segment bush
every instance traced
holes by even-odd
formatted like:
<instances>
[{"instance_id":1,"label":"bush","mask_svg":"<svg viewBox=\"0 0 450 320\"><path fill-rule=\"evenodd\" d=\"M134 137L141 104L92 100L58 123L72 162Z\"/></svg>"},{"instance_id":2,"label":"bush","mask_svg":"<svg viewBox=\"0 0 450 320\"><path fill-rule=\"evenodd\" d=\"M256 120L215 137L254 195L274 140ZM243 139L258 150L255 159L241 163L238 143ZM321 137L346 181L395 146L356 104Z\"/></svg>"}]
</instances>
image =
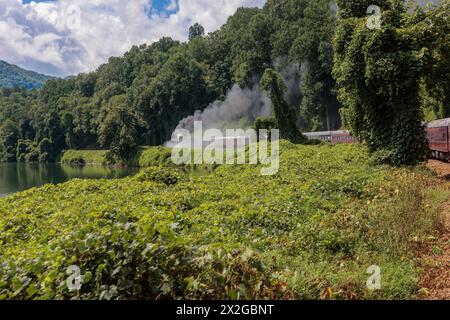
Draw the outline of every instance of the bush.
<instances>
[{"instance_id":1,"label":"bush","mask_svg":"<svg viewBox=\"0 0 450 320\"><path fill-rule=\"evenodd\" d=\"M384 150L379 150L374 152L371 157L369 161L371 165L395 165L396 163L396 156L395 152L391 150L387 150L383 149Z\"/></svg>"},{"instance_id":2,"label":"bush","mask_svg":"<svg viewBox=\"0 0 450 320\"><path fill-rule=\"evenodd\" d=\"M107 164L106 156L109 152L105 150L67 150L63 155L61 159L61 163L69 165L73 165L77 166L82 165L103 165Z\"/></svg>"},{"instance_id":3,"label":"bush","mask_svg":"<svg viewBox=\"0 0 450 320\"><path fill-rule=\"evenodd\" d=\"M324 144L326 143L319 139L307 139L304 144L307 145L319 145Z\"/></svg>"},{"instance_id":4,"label":"bush","mask_svg":"<svg viewBox=\"0 0 450 320\"><path fill-rule=\"evenodd\" d=\"M178 169L172 168L166 168L159 166L161 167L150 167L143 170L138 174L136 175L135 179L140 182L145 181L151 181L156 182L163 183L168 186L177 184L182 178L182 173Z\"/></svg>"},{"instance_id":5,"label":"bush","mask_svg":"<svg viewBox=\"0 0 450 320\"><path fill-rule=\"evenodd\" d=\"M164 165L164 166L172 164L171 157L173 151L169 148L159 146L157 147L143 147L139 148L131 158L128 165L139 167L146 167L159 166Z\"/></svg>"},{"instance_id":6,"label":"bush","mask_svg":"<svg viewBox=\"0 0 450 320\"><path fill-rule=\"evenodd\" d=\"M249 251L233 250L229 252L217 251L213 247L191 245L176 235L173 229L157 230L152 225L113 219L106 217L94 225L80 224L80 230L51 243L53 254L30 261L30 265L18 265L10 260L0 264L1 298L28 299L66 299L75 298L88 300L95 299L105 300L116 299L237 299L239 296L244 299L278 298L289 297L284 283L279 280L270 278L269 271L255 254ZM80 291L71 292L67 285L68 276L67 271L70 265L75 265L80 269L82 278ZM53 266L58 256L67 258L59 259L59 265Z\"/></svg>"},{"instance_id":7,"label":"bush","mask_svg":"<svg viewBox=\"0 0 450 320\"><path fill-rule=\"evenodd\" d=\"M72 166L85 166L86 164L86 160L81 156L77 156L67 160L69 161L65 163L68 164Z\"/></svg>"},{"instance_id":8,"label":"bush","mask_svg":"<svg viewBox=\"0 0 450 320\"><path fill-rule=\"evenodd\" d=\"M43 160L43 161L40 160L40 162L45 162L52 160L53 148L51 141L47 138L44 138L39 144L37 149Z\"/></svg>"}]
</instances>

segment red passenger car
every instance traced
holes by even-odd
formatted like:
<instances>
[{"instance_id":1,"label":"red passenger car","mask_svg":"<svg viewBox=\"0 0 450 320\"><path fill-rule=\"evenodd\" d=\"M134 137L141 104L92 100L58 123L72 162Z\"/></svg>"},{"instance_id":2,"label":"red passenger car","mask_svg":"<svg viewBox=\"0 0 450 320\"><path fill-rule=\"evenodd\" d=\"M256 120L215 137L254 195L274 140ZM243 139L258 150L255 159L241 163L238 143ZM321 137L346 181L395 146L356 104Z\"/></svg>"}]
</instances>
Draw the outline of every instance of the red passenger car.
<instances>
[{"instance_id":1,"label":"red passenger car","mask_svg":"<svg viewBox=\"0 0 450 320\"><path fill-rule=\"evenodd\" d=\"M331 133L331 142L332 144L341 143L349 144L353 143L357 143L357 141L352 135L349 131L336 131Z\"/></svg>"},{"instance_id":2,"label":"red passenger car","mask_svg":"<svg viewBox=\"0 0 450 320\"><path fill-rule=\"evenodd\" d=\"M428 144L434 158L449 160L450 158L450 147L449 134L450 118L433 121L428 123L426 129L426 133Z\"/></svg>"}]
</instances>

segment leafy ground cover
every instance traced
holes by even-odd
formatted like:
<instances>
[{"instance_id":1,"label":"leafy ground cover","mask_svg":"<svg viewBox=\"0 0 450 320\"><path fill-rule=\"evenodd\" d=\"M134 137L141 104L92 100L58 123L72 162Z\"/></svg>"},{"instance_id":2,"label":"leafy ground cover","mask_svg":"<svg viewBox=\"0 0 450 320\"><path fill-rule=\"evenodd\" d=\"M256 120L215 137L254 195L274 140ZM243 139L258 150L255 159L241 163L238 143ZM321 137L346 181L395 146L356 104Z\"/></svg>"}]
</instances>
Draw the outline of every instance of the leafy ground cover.
<instances>
[{"instance_id":1,"label":"leafy ground cover","mask_svg":"<svg viewBox=\"0 0 450 320\"><path fill-rule=\"evenodd\" d=\"M221 166L209 175L194 175L169 167L147 168L135 176L119 180L75 180L59 185L48 185L23 192L0 200L0 299L143 299L166 299L175 298L198 299L354 299L358 298L397 299L415 298L418 290L418 272L410 242L436 234L437 208L448 196L448 192L425 167L395 169L371 165L364 146L340 145L301 146L283 142L281 146L280 172L273 176L260 176L260 166ZM67 268L73 265L79 266L82 274L82 288L71 292L67 286ZM381 290L367 290L367 267L377 265L381 270Z\"/></svg>"},{"instance_id":2,"label":"leafy ground cover","mask_svg":"<svg viewBox=\"0 0 450 320\"><path fill-rule=\"evenodd\" d=\"M85 164L94 165L106 165L108 161L107 162L107 158L108 150L69 150L63 153L61 160L61 164L74 165L87 165Z\"/></svg>"}]
</instances>

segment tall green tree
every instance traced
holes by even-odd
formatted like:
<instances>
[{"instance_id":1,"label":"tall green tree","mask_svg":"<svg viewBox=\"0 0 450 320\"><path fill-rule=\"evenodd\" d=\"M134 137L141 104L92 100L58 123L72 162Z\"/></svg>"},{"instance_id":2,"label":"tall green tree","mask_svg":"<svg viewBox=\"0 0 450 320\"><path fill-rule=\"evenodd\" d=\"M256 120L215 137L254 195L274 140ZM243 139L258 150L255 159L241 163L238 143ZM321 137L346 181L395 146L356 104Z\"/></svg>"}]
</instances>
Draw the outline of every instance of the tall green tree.
<instances>
[{"instance_id":1,"label":"tall green tree","mask_svg":"<svg viewBox=\"0 0 450 320\"><path fill-rule=\"evenodd\" d=\"M436 115L441 118L450 117L450 17L450 0L442 0L439 6L426 9L416 8L414 14L410 17L411 33L416 44L417 51L423 49L424 57L423 80L425 99L432 100L431 107Z\"/></svg>"},{"instance_id":2,"label":"tall green tree","mask_svg":"<svg viewBox=\"0 0 450 320\"><path fill-rule=\"evenodd\" d=\"M122 95L111 98L109 111L99 130L99 141L102 146L109 148L111 153L116 159L127 160L131 154L137 147L139 145L140 137L139 133L141 128L144 124L141 115L137 114L135 111L128 107L126 95Z\"/></svg>"},{"instance_id":3,"label":"tall green tree","mask_svg":"<svg viewBox=\"0 0 450 320\"><path fill-rule=\"evenodd\" d=\"M303 12L303 17L299 22L299 27L297 35L290 50L290 60L301 62L302 68L302 76L301 89L302 99L300 108L301 112L302 126L310 130L337 130L340 126L340 122L339 111L340 105L337 98L336 89L336 83L332 75L333 59L333 52L332 39L336 23L335 13L330 6L332 1L326 0L317 0L315 1L309 1Z\"/></svg>"},{"instance_id":4,"label":"tall green tree","mask_svg":"<svg viewBox=\"0 0 450 320\"><path fill-rule=\"evenodd\" d=\"M144 117L146 124L145 132L142 132L146 144L158 145L170 140L172 132L176 127L180 120L192 114L197 110L203 110L211 100L211 97L204 76L204 71L201 65L191 57L185 50L172 56L162 68L159 73L137 98L134 107Z\"/></svg>"},{"instance_id":5,"label":"tall green tree","mask_svg":"<svg viewBox=\"0 0 450 320\"><path fill-rule=\"evenodd\" d=\"M188 39L191 40L192 40L198 37L203 37L205 34L205 30L203 26L198 23L195 23L194 25L189 28L189 34Z\"/></svg>"},{"instance_id":6,"label":"tall green tree","mask_svg":"<svg viewBox=\"0 0 450 320\"><path fill-rule=\"evenodd\" d=\"M382 17L381 28L368 28L366 14L367 9L374 1L355 1L339 0L340 16L334 41L335 53L334 73L339 86L339 97L346 110L350 126L355 135L365 140L371 152L385 151L390 154L390 162L397 165L413 164L424 159L426 148L424 131L421 125L422 117L419 94L423 52L416 50L415 44L412 40L413 31L408 23L408 19L403 0L379 0L374 2L381 7Z\"/></svg>"},{"instance_id":7,"label":"tall green tree","mask_svg":"<svg viewBox=\"0 0 450 320\"><path fill-rule=\"evenodd\" d=\"M295 110L291 108L285 99L287 87L281 75L272 69L267 68L261 80L261 88L266 91L271 99L276 123L277 126L280 131L280 137L295 143L301 143L305 141L305 138L302 134L297 126L296 121L297 116Z\"/></svg>"}]
</instances>

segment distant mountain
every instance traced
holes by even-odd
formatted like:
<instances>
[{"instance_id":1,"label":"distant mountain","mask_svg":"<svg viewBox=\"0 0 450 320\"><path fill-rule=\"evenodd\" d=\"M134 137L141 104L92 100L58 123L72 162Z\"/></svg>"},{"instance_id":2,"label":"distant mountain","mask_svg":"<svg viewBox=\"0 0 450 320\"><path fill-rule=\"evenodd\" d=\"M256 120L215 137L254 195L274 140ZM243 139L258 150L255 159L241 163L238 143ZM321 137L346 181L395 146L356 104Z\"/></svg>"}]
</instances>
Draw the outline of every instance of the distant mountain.
<instances>
[{"instance_id":1,"label":"distant mountain","mask_svg":"<svg viewBox=\"0 0 450 320\"><path fill-rule=\"evenodd\" d=\"M25 70L15 65L10 64L4 61L0 60L0 88L6 88L21 87L29 89L39 88L42 87L47 80L52 79L52 77L46 75L40 74L36 72Z\"/></svg>"}]
</instances>

